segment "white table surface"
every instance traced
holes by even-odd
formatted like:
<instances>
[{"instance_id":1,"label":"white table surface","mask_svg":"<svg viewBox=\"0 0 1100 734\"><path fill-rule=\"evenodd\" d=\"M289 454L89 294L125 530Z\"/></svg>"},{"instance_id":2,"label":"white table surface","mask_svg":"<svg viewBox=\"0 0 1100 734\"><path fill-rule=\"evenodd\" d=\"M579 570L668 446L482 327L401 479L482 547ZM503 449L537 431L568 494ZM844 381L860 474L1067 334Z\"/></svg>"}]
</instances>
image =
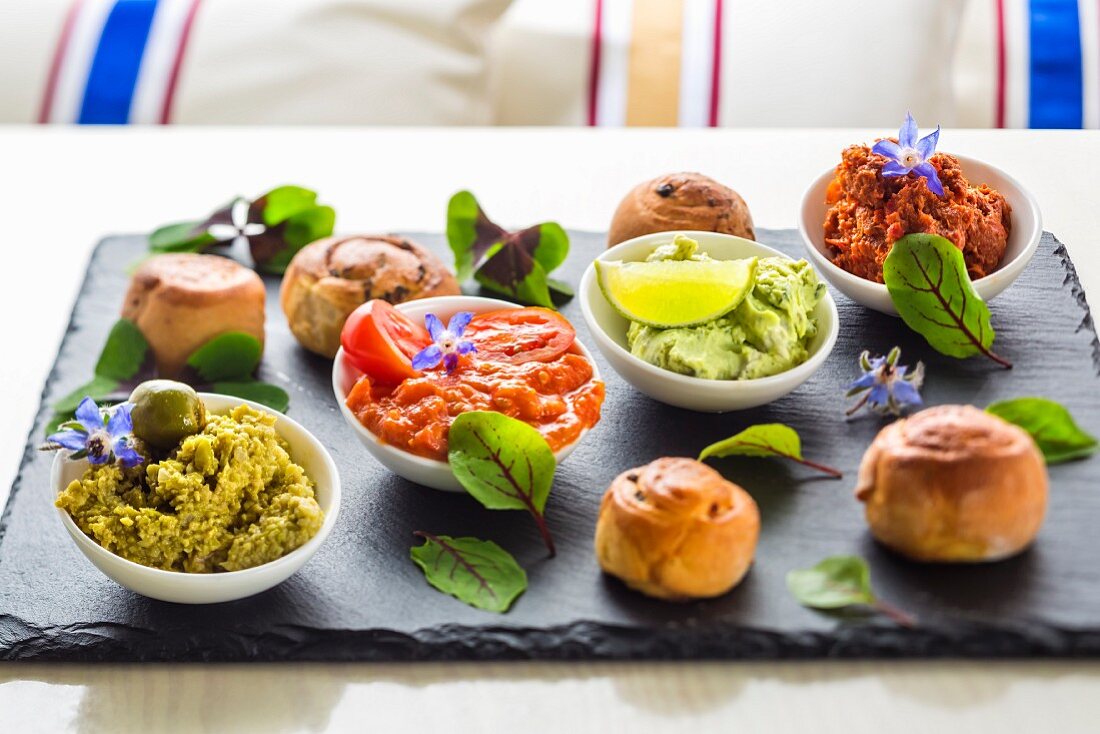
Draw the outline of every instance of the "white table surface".
<instances>
[{"instance_id":1,"label":"white table surface","mask_svg":"<svg viewBox=\"0 0 1100 734\"><path fill-rule=\"evenodd\" d=\"M732 186L745 197L759 227L794 227L802 188L835 161L844 144L873 140L874 130L714 131L228 129L49 129L0 127L0 230L2 253L0 395L6 418L0 422L0 506L5 499L92 246L105 233L146 231L163 222L202 214L235 193L254 195L282 182L314 186L337 210L339 231L442 230L448 196L461 187L474 190L495 219L507 225L554 219L571 228L604 230L619 199L634 183L665 172L696 169ZM806 663L287 665L184 666L0 664L0 732L144 732L153 731L252 732L395 731L569 731L970 732L1100 731L1100 662L823 662ZM985 159L1009 171L1038 197L1047 228L1065 241L1089 294L1100 292L1100 132L946 131L940 136L942 149Z\"/></svg>"}]
</instances>

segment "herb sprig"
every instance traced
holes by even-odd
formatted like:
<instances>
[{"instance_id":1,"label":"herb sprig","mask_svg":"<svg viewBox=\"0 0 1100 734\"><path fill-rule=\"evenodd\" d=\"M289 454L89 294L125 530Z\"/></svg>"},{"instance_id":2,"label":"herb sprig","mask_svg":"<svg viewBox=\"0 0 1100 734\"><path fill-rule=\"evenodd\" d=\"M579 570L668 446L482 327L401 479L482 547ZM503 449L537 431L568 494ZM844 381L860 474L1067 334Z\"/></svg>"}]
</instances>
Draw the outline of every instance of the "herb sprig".
<instances>
[{"instance_id":1,"label":"herb sprig","mask_svg":"<svg viewBox=\"0 0 1100 734\"><path fill-rule=\"evenodd\" d=\"M473 277L485 288L525 304L554 308L554 298L567 299L573 296L573 290L564 282L548 277L550 273L563 263L569 251L569 238L563 228L555 222L546 222L516 231L507 231L489 219L472 193L461 190L450 199L447 215L447 238L455 257L456 273L460 282Z\"/></svg>"}]
</instances>

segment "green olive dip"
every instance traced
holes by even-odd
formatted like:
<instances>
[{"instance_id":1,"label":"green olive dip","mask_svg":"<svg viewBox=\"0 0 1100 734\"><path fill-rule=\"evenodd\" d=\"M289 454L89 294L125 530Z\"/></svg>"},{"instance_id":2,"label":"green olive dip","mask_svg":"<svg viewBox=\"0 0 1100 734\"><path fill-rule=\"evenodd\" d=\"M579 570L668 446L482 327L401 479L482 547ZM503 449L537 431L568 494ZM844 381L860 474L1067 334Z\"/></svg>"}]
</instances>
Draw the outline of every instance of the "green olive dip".
<instances>
[{"instance_id":1,"label":"green olive dip","mask_svg":"<svg viewBox=\"0 0 1100 734\"><path fill-rule=\"evenodd\" d=\"M658 367L685 375L714 380L735 380L759 378L781 373L806 361L810 342L818 331L813 312L827 290L807 261L777 256L758 259L754 283L741 303L729 313L699 326L662 328L631 322L626 338L632 354ZM647 258L648 262L667 260L708 260L706 253L697 253L698 242L678 234L672 244L660 246Z\"/></svg>"},{"instance_id":2,"label":"green olive dip","mask_svg":"<svg viewBox=\"0 0 1100 734\"><path fill-rule=\"evenodd\" d=\"M185 438L161 460L128 469L112 463L89 468L79 480L75 480L57 497L56 506L67 511L80 529L106 549L126 559L155 568L192 573L206 573L241 570L273 561L304 544L319 531L325 516L314 495L313 483L288 454L288 444L274 432L275 417L241 404L226 415L209 415L203 431Z\"/></svg>"}]
</instances>

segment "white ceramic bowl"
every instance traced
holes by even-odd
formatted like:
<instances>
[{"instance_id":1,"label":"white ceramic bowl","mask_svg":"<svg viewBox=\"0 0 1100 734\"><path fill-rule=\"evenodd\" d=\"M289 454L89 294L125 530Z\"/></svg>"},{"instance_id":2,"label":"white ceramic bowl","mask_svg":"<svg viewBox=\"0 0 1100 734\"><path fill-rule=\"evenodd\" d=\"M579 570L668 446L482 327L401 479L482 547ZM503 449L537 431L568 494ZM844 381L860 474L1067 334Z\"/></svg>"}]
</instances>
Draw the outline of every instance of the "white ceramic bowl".
<instances>
[{"instance_id":1,"label":"white ceramic bowl","mask_svg":"<svg viewBox=\"0 0 1100 734\"><path fill-rule=\"evenodd\" d=\"M227 395L199 393L209 412L216 413L224 412L243 403L261 411L277 415L276 430L289 444L292 459L303 467L314 482L316 497L325 514L322 527L308 542L277 560L252 568L224 573L194 574L155 569L125 559L105 549L81 531L67 511L57 508L60 520L83 554L103 573L119 584L141 595L159 600L187 604L220 603L244 598L267 590L286 580L303 566L323 543L336 523L341 502L341 486L337 467L326 448L301 425L282 414L254 402ZM86 460L72 461L58 451L52 466L51 481L54 498L74 479L78 479L89 466Z\"/></svg>"},{"instance_id":2,"label":"white ceramic bowl","mask_svg":"<svg viewBox=\"0 0 1100 734\"><path fill-rule=\"evenodd\" d=\"M1003 171L987 163L964 156L956 156L968 181L973 185L987 184L1004 195L1011 208L1011 228L1005 254L1001 264L993 273L974 281L975 290L987 302L1006 289L1019 275L1034 255L1042 234L1041 215L1035 198L1014 179ZM867 307L889 315L898 316L885 285L867 280L844 270L833 263L824 241L825 192L835 173L835 168L830 168L813 182L803 195L799 227L808 258L827 281L851 299Z\"/></svg>"},{"instance_id":3,"label":"white ceramic bowl","mask_svg":"<svg viewBox=\"0 0 1100 734\"><path fill-rule=\"evenodd\" d=\"M631 354L627 346L626 336L629 322L608 303L599 287L594 264L590 264L583 276L579 290L582 312L597 347L616 371L638 390L663 403L701 412L725 412L751 408L771 402L793 391L810 377L824 362L835 344L839 330L839 320L835 303L827 292L814 311L819 329L809 347L810 357L803 363L778 375L748 380L711 380L682 375L653 365ZM671 242L675 234L684 234L698 241L701 250L716 259L736 259L750 257L789 256L755 241L713 232L689 231L655 233L628 240L605 251L596 259L604 261L641 261L658 246Z\"/></svg>"},{"instance_id":4,"label":"white ceramic bowl","mask_svg":"<svg viewBox=\"0 0 1100 734\"><path fill-rule=\"evenodd\" d=\"M454 476L447 462L419 456L384 443L364 426L346 405L347 394L362 374L348 359L341 347L336 356L333 365L332 383L335 396L345 420L368 451L376 460L392 472L408 480L437 490L459 492L465 491ZM397 309L420 323L429 312L435 314L446 324L455 313L466 311L476 314L503 309L520 308L514 303L490 298L471 296L441 296L406 302L398 305ZM593 366L593 379L601 379L595 360L585 346L578 339L575 344L579 351ZM574 442L554 454L559 463L569 455L589 431L585 430Z\"/></svg>"}]
</instances>

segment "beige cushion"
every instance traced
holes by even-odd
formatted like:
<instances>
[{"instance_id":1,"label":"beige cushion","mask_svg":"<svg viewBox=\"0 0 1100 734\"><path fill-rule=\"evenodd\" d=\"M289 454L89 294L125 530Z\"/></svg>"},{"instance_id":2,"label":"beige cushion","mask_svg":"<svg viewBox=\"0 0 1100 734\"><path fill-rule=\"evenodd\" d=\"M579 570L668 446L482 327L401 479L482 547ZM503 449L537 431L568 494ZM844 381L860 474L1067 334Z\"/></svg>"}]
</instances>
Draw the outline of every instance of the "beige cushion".
<instances>
[{"instance_id":1,"label":"beige cushion","mask_svg":"<svg viewBox=\"0 0 1100 734\"><path fill-rule=\"evenodd\" d=\"M186 42L171 107L171 122L203 124L299 124L460 125L485 124L491 121L485 51L493 27L511 0L207 0L198 7ZM0 5L0 123L37 121L51 65L72 0L4 0ZM191 0L160 0L141 62L138 90L130 107L130 122L160 122L164 94ZM113 0L84 0L70 42L61 89L68 96L52 107L54 121L75 121L91 57Z\"/></svg>"},{"instance_id":2,"label":"beige cushion","mask_svg":"<svg viewBox=\"0 0 1100 734\"><path fill-rule=\"evenodd\" d=\"M723 4L718 123L724 126L801 127L814 126L853 126L896 127L909 109L923 125L955 123L951 78L951 57L963 1L955 0L727 0ZM713 25L707 21L716 0L602 0L600 123L707 125L705 108L709 96ZM595 0L516 0L496 31L491 52L494 120L501 124L578 125L587 123Z\"/></svg>"},{"instance_id":3,"label":"beige cushion","mask_svg":"<svg viewBox=\"0 0 1100 734\"><path fill-rule=\"evenodd\" d=\"M436 125L468 125L489 123L487 72L482 50L494 24L509 0L359 0L338 2L313 0L236 0L204 3L196 22L192 45L178 92L174 120L181 123Z\"/></svg>"}]
</instances>

